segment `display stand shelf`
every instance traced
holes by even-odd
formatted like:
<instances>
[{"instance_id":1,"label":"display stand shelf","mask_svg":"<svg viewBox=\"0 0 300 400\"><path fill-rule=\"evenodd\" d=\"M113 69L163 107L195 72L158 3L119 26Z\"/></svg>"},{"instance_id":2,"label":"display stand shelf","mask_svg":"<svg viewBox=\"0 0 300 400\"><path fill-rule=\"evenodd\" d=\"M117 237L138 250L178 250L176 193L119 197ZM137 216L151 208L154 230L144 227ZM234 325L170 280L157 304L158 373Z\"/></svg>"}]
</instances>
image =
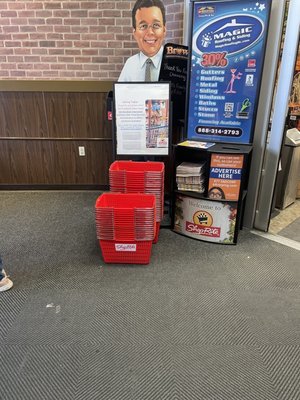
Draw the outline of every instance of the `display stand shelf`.
<instances>
[{"instance_id":1,"label":"display stand shelf","mask_svg":"<svg viewBox=\"0 0 300 400\"><path fill-rule=\"evenodd\" d=\"M247 192L247 187L252 145L235 145L217 143L208 148L189 147L178 144L173 146L174 171L173 188L172 227L175 232L199 240L225 244L236 244L239 230L242 226L243 211ZM176 180L176 170L179 165L186 162L199 164L204 162L203 173L203 183L204 189L202 193L186 190L178 190ZM223 198L212 198L211 196L223 196Z\"/></svg>"}]
</instances>

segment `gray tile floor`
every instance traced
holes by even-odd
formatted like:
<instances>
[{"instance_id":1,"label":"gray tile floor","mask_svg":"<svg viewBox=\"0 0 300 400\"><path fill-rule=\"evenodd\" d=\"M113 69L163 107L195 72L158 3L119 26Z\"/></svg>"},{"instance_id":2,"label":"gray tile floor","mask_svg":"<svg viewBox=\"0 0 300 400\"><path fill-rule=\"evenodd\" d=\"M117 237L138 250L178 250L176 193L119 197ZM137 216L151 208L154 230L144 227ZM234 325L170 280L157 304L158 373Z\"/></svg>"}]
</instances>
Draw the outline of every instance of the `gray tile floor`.
<instances>
[{"instance_id":1,"label":"gray tile floor","mask_svg":"<svg viewBox=\"0 0 300 400\"><path fill-rule=\"evenodd\" d=\"M286 237L286 238L300 242L300 231L299 227L300 221L300 199L296 199L296 201L292 204L286 208L282 210L278 210L278 212L276 216L270 220L269 232L281 236Z\"/></svg>"}]
</instances>

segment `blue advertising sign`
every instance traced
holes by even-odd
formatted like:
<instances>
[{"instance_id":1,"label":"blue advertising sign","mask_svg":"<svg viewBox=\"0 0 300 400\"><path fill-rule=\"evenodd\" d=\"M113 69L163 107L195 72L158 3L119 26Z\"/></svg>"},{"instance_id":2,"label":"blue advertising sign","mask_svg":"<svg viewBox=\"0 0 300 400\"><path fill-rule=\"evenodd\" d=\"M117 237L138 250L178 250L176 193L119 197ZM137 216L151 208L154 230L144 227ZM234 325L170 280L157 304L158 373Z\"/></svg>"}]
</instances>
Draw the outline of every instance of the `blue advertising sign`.
<instances>
[{"instance_id":1,"label":"blue advertising sign","mask_svg":"<svg viewBox=\"0 0 300 400\"><path fill-rule=\"evenodd\" d=\"M187 134L188 139L200 139L206 141L240 143L249 144L252 139L264 58L265 44L272 0L259 1L255 0L246 0L240 1L234 0L199 2L193 3L193 14L189 88L188 99Z\"/></svg>"}]
</instances>

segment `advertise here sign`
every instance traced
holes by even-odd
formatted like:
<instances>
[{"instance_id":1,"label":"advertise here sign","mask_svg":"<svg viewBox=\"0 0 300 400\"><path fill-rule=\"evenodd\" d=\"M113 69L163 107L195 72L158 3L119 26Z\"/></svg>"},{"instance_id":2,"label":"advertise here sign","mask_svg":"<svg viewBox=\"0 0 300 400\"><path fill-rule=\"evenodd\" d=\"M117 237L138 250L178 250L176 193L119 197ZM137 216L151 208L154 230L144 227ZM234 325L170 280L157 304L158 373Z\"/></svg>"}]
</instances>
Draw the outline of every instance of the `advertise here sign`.
<instances>
[{"instance_id":1,"label":"advertise here sign","mask_svg":"<svg viewBox=\"0 0 300 400\"><path fill-rule=\"evenodd\" d=\"M243 155L227 154L212 154L211 158L209 178L208 193L208 197L214 199L225 199L233 201L237 201L239 197L240 188L242 172L244 157Z\"/></svg>"}]
</instances>

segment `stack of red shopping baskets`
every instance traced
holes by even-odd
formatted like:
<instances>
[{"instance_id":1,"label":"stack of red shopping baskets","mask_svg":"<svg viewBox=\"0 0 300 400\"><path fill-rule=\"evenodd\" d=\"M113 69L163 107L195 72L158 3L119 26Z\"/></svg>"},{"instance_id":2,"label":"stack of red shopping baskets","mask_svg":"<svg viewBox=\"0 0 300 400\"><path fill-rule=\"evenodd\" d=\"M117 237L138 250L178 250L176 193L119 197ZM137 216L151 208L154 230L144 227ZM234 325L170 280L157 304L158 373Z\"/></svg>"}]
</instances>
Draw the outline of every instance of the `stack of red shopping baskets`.
<instances>
[{"instance_id":1,"label":"stack of red shopping baskets","mask_svg":"<svg viewBox=\"0 0 300 400\"><path fill-rule=\"evenodd\" d=\"M160 225L164 212L164 162L152 162L148 161L146 162L124 161L119 160L112 163L109 170L110 192L129 193L141 193L154 195L156 199L156 234L154 239L154 243L157 242L159 233Z\"/></svg>"},{"instance_id":2,"label":"stack of red shopping baskets","mask_svg":"<svg viewBox=\"0 0 300 400\"><path fill-rule=\"evenodd\" d=\"M156 228L156 199L154 195L142 194L104 193L96 200L96 221L97 237L99 240L103 258L106 263L142 264L148 264L150 260L152 245L155 236Z\"/></svg>"}]
</instances>

